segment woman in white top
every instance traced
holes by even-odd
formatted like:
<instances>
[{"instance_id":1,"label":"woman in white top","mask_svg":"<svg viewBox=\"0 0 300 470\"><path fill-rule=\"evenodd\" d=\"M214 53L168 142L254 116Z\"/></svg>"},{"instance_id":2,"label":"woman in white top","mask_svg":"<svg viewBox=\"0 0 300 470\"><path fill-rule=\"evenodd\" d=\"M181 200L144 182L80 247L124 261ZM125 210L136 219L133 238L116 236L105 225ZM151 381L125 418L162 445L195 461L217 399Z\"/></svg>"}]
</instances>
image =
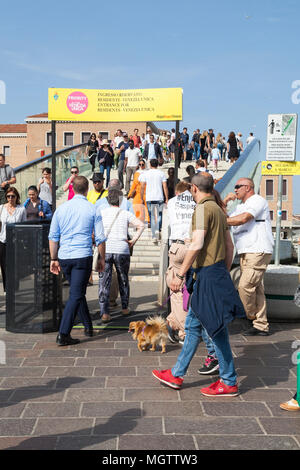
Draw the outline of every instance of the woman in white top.
<instances>
[{"instance_id":1,"label":"woman in white top","mask_svg":"<svg viewBox=\"0 0 300 470\"><path fill-rule=\"evenodd\" d=\"M111 320L109 313L109 300L112 275L112 268L114 264L117 272L122 308L122 314L127 315L130 313L128 308L129 298L129 280L128 276L130 264L130 250L139 238L144 229L144 223L138 219L130 212L119 208L119 202L123 192L114 188L110 188L108 194L108 199L109 207L101 210L102 221L106 238L105 270L99 274L99 294L100 316L103 324ZM128 228L131 224L136 230L133 240L128 240Z\"/></svg>"},{"instance_id":2,"label":"woman in white top","mask_svg":"<svg viewBox=\"0 0 300 470\"><path fill-rule=\"evenodd\" d=\"M7 203L0 206L0 219L1 223L0 240L0 262L2 277L4 291L6 291L6 224L11 223L22 222L26 220L26 210L24 206L20 204L20 196L16 188L12 187L7 189L6 194Z\"/></svg>"},{"instance_id":3,"label":"woman in white top","mask_svg":"<svg viewBox=\"0 0 300 470\"><path fill-rule=\"evenodd\" d=\"M42 171L42 177L39 182L37 187L38 187L39 196L41 200L43 200L47 201L50 206L50 207L52 211L52 183L51 172L51 168L45 167Z\"/></svg>"}]
</instances>

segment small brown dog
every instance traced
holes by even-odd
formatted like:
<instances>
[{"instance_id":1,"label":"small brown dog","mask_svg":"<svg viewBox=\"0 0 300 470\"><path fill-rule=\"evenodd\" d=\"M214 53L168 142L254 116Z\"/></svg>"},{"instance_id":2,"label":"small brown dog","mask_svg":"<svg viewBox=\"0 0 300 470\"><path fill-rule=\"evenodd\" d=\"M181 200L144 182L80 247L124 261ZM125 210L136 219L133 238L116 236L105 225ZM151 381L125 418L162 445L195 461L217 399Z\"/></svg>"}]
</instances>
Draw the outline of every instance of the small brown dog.
<instances>
[{"instance_id":1,"label":"small brown dog","mask_svg":"<svg viewBox=\"0 0 300 470\"><path fill-rule=\"evenodd\" d=\"M168 337L168 333L167 324L164 318L160 316L155 316L153 317L147 317L146 322L142 321L130 322L129 326L129 330L132 334L132 338L138 341L138 347L139 351L147 350L151 344L151 347L150 351L155 351L158 344L161 345L162 349L161 353L166 353L166 345Z\"/></svg>"}]
</instances>

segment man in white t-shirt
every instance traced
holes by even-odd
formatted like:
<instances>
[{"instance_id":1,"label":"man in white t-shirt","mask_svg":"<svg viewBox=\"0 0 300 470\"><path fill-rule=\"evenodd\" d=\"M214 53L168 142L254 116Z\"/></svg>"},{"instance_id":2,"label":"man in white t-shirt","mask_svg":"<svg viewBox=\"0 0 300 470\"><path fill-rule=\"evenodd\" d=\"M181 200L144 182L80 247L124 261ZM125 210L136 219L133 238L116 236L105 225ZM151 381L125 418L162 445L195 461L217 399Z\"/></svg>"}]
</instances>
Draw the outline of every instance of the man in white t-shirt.
<instances>
[{"instance_id":1,"label":"man in white t-shirt","mask_svg":"<svg viewBox=\"0 0 300 470\"><path fill-rule=\"evenodd\" d=\"M267 336L269 333L269 325L267 320L266 301L264 291L263 276L272 257L274 242L271 225L268 203L264 198L254 193L254 184L252 179L248 178L240 178L235 185L235 194L232 193L225 198L225 205L230 200L239 199L241 202L227 220L229 226L232 226L233 235L237 251L240 257L240 261L241 275L238 288L240 297L244 306L248 319L253 321L253 326L243 334L247 336L256 336L254 335Z\"/></svg>"},{"instance_id":2,"label":"man in white t-shirt","mask_svg":"<svg viewBox=\"0 0 300 470\"><path fill-rule=\"evenodd\" d=\"M196 161L195 168L195 173L204 172L208 173L212 175L213 179L215 179L215 177L214 172L205 168L205 164L203 160L200 159Z\"/></svg>"},{"instance_id":3,"label":"man in white t-shirt","mask_svg":"<svg viewBox=\"0 0 300 470\"><path fill-rule=\"evenodd\" d=\"M131 179L134 176L135 172L138 168L139 162L141 155L140 149L135 147L134 145L134 141L133 140L129 140L129 147L125 152L125 158L124 169L126 172L125 194L126 196L129 192Z\"/></svg>"},{"instance_id":4,"label":"man in white t-shirt","mask_svg":"<svg viewBox=\"0 0 300 470\"><path fill-rule=\"evenodd\" d=\"M251 132L246 140L247 145L249 145L255 138L252 132Z\"/></svg>"},{"instance_id":5,"label":"man in white t-shirt","mask_svg":"<svg viewBox=\"0 0 300 470\"><path fill-rule=\"evenodd\" d=\"M189 190L190 185L187 182L181 181L175 186L175 192L176 196L170 199L167 205L167 209L166 213L168 224L170 228L169 241L170 245L169 252L169 266L166 275L166 281L169 288L173 279L179 271L190 243L190 227L193 214L196 205ZM183 295L181 291L172 293L170 300L171 306L171 312L167 318L169 329L169 338L171 342L183 342L185 335L184 326L187 313L183 308Z\"/></svg>"},{"instance_id":6,"label":"man in white t-shirt","mask_svg":"<svg viewBox=\"0 0 300 470\"><path fill-rule=\"evenodd\" d=\"M157 243L157 231L161 232L162 222L162 215L164 200L164 195L166 204L168 203L168 195L167 180L165 175L162 171L158 169L158 159L150 159L150 169L142 173L139 177L139 182L141 182L141 199L144 200L144 193L146 187L146 201L149 214L152 234L153 243ZM155 215L155 211L157 211L156 217Z\"/></svg>"}]
</instances>

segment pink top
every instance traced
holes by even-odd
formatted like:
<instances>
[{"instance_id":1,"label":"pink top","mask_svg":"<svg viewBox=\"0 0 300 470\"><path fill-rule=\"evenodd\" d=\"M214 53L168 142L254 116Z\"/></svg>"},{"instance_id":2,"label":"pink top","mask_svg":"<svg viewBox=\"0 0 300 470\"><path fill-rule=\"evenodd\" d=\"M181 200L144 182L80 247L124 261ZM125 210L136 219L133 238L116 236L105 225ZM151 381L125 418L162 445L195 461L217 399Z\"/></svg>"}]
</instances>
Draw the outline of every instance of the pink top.
<instances>
[{"instance_id":1,"label":"pink top","mask_svg":"<svg viewBox=\"0 0 300 470\"><path fill-rule=\"evenodd\" d=\"M73 189L73 185L71 182L69 186L68 200L72 199L73 198L75 194ZM70 178L68 178L68 181L67 179L66 183L68 182Z\"/></svg>"}]
</instances>

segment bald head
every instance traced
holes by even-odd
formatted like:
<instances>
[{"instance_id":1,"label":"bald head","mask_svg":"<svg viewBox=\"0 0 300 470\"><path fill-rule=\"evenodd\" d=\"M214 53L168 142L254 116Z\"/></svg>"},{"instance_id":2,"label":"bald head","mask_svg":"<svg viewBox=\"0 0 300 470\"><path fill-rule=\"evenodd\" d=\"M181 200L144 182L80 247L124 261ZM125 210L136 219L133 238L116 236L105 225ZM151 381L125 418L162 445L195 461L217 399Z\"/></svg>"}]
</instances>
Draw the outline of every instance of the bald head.
<instances>
[{"instance_id":1,"label":"bald head","mask_svg":"<svg viewBox=\"0 0 300 470\"><path fill-rule=\"evenodd\" d=\"M121 184L119 180L115 178L109 181L108 188L108 189L112 188L121 190L119 189L121 189Z\"/></svg>"},{"instance_id":2,"label":"bald head","mask_svg":"<svg viewBox=\"0 0 300 470\"><path fill-rule=\"evenodd\" d=\"M237 199L242 201L244 203L250 197L255 194L254 188L254 184L253 179L245 177L241 177L236 183L235 188L235 192Z\"/></svg>"},{"instance_id":3,"label":"bald head","mask_svg":"<svg viewBox=\"0 0 300 470\"><path fill-rule=\"evenodd\" d=\"M239 179L236 184L238 185L240 184L244 184L254 189L254 183L252 179L251 178L243 177Z\"/></svg>"}]
</instances>

